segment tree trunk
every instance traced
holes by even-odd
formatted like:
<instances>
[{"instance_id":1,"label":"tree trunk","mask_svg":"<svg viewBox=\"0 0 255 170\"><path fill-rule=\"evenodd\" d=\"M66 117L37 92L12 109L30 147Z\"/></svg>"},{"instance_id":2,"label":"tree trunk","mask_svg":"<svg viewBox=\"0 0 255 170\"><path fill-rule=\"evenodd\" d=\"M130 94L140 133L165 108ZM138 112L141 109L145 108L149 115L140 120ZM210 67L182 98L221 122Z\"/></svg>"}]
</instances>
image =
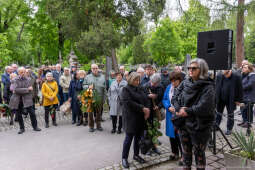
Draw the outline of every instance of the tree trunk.
<instances>
[{"instance_id":1,"label":"tree trunk","mask_svg":"<svg viewBox=\"0 0 255 170\"><path fill-rule=\"evenodd\" d=\"M38 55L38 62L41 66L42 63L41 62L41 53L38 49L37 57Z\"/></svg>"},{"instance_id":2,"label":"tree trunk","mask_svg":"<svg viewBox=\"0 0 255 170\"><path fill-rule=\"evenodd\" d=\"M112 59L112 62L114 71L117 71L115 72L119 71L118 67L117 56L116 58L116 53L115 49L112 49L112 57L111 55Z\"/></svg>"},{"instance_id":3,"label":"tree trunk","mask_svg":"<svg viewBox=\"0 0 255 170\"><path fill-rule=\"evenodd\" d=\"M17 41L16 39L17 42L21 40L21 36L24 29L24 27L25 23L23 22L22 26L19 33L17 37Z\"/></svg>"},{"instance_id":4,"label":"tree trunk","mask_svg":"<svg viewBox=\"0 0 255 170\"><path fill-rule=\"evenodd\" d=\"M238 5L237 22L236 39L236 63L238 67L241 67L241 64L244 59L244 4L245 0L238 0Z\"/></svg>"},{"instance_id":5,"label":"tree trunk","mask_svg":"<svg viewBox=\"0 0 255 170\"><path fill-rule=\"evenodd\" d=\"M58 32L59 38L58 36L59 40L59 45L58 43L59 47L58 46L59 50L59 62L62 63L62 51L64 48L64 41L65 41L63 32L62 31L62 24L60 23L58 23Z\"/></svg>"}]
</instances>

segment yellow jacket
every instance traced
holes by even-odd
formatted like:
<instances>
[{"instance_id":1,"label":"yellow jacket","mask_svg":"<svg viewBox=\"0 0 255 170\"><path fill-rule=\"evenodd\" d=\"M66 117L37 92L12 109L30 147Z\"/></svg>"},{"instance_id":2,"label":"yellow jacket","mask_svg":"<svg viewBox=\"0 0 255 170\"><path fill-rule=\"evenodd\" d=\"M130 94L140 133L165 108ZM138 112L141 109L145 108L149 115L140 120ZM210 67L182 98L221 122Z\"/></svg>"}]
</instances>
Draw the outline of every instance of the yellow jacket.
<instances>
[{"instance_id":1,"label":"yellow jacket","mask_svg":"<svg viewBox=\"0 0 255 170\"><path fill-rule=\"evenodd\" d=\"M59 103L57 95L58 93L58 86L56 81L53 81L49 82L47 81L43 83L41 91L43 96L43 106L47 106L54 105ZM50 99L52 97L54 98L52 102Z\"/></svg>"}]
</instances>

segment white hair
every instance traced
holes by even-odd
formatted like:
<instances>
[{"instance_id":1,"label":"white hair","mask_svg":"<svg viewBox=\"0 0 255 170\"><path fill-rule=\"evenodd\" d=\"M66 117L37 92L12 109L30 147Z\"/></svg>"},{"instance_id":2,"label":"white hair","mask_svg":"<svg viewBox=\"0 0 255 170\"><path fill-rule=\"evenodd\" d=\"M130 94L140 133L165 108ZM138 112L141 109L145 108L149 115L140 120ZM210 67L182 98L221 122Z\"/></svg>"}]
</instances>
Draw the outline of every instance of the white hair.
<instances>
[{"instance_id":1,"label":"white hair","mask_svg":"<svg viewBox=\"0 0 255 170\"><path fill-rule=\"evenodd\" d=\"M19 67L17 71L19 72L23 70L27 71L26 70L25 67Z\"/></svg>"},{"instance_id":2,"label":"white hair","mask_svg":"<svg viewBox=\"0 0 255 170\"><path fill-rule=\"evenodd\" d=\"M49 76L53 77L53 74L50 72L49 71L46 75L46 77L50 77Z\"/></svg>"},{"instance_id":3,"label":"white hair","mask_svg":"<svg viewBox=\"0 0 255 170\"><path fill-rule=\"evenodd\" d=\"M190 64L195 63L197 64L200 70L200 73L199 78L202 79L207 79L209 77L208 72L209 68L208 65L204 59L198 58L196 58L190 61Z\"/></svg>"},{"instance_id":4,"label":"white hair","mask_svg":"<svg viewBox=\"0 0 255 170\"><path fill-rule=\"evenodd\" d=\"M153 83L160 83L161 81L161 75L158 73L153 74L150 78L150 81Z\"/></svg>"},{"instance_id":5,"label":"white hair","mask_svg":"<svg viewBox=\"0 0 255 170\"><path fill-rule=\"evenodd\" d=\"M137 70L137 72L143 72L144 74L145 70L141 67L140 66Z\"/></svg>"}]
</instances>

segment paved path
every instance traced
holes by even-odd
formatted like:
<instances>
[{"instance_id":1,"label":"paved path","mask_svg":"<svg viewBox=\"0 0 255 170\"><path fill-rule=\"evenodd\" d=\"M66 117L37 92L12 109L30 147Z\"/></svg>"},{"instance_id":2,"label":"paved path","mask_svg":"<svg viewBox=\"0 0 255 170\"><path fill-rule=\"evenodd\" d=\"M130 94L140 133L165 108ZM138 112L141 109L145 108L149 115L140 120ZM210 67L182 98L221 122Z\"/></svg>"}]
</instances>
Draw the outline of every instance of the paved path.
<instances>
[{"instance_id":1,"label":"paved path","mask_svg":"<svg viewBox=\"0 0 255 170\"><path fill-rule=\"evenodd\" d=\"M5 126L0 133L0 170L78 170L90 170L99 169L112 166L120 163L121 157L122 145L124 138L124 134L119 135L110 133L111 129L111 122L107 113L103 113L106 120L102 125L105 131L101 132L97 131L94 133L88 133L88 127L82 126L78 127L70 124L70 117L63 117L62 114L58 113L58 119L59 127L54 127L50 126L49 130L44 128L43 112L41 108L38 108L37 112L38 122L43 131L37 132L32 131L29 118L27 118L26 123L27 128L25 133L21 135L17 135L18 128L17 124L10 129L7 120L0 119L0 127ZM224 162L222 158L220 159L219 164L214 164L214 162L217 157L212 157L209 164L215 165L210 167L218 166L219 169L223 167ZM167 137L165 136L159 138L165 148L169 148L169 142ZM171 168L176 167L176 163L168 162L169 163L161 165ZM165 126L163 122L162 127L163 132ZM132 149L131 148L130 158L132 158ZM221 124L224 130L225 123ZM207 156L212 155L208 151ZM153 169L160 169L160 166L159 166Z\"/></svg>"}]
</instances>

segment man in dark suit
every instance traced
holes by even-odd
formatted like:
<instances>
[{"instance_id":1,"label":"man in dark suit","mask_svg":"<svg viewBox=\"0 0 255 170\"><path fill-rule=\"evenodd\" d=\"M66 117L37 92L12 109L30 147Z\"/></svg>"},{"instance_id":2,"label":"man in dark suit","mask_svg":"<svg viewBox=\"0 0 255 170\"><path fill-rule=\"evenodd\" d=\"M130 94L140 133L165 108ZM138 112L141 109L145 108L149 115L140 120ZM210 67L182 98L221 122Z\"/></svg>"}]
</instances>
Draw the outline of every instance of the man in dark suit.
<instances>
[{"instance_id":1,"label":"man in dark suit","mask_svg":"<svg viewBox=\"0 0 255 170\"><path fill-rule=\"evenodd\" d=\"M216 107L217 111L216 120L217 125L220 125L222 117L222 113L223 113L225 106L227 109L228 115L226 135L231 135L234 124L234 112L236 109L236 105L240 105L240 103L242 100L243 93L242 90L242 83L241 78L239 74L234 72L231 70L224 70L223 72L218 74L216 78Z\"/></svg>"}]
</instances>

